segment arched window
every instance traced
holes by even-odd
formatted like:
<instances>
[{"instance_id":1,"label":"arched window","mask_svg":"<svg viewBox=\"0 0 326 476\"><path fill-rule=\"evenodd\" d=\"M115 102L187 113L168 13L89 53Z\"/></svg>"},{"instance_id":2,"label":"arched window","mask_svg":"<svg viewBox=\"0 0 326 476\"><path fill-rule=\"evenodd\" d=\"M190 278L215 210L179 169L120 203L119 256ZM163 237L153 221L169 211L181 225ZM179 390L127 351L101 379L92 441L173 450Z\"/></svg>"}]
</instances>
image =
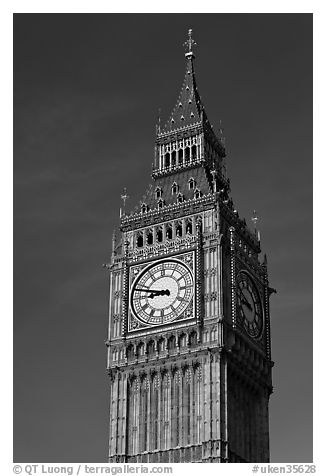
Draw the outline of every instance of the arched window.
<instances>
[{"instance_id":1,"label":"arched window","mask_svg":"<svg viewBox=\"0 0 326 476\"><path fill-rule=\"evenodd\" d=\"M195 188L195 184L196 184L195 180L191 177L188 182L189 188L189 190L193 190Z\"/></svg>"},{"instance_id":2,"label":"arched window","mask_svg":"<svg viewBox=\"0 0 326 476\"><path fill-rule=\"evenodd\" d=\"M191 346L193 346L197 344L197 335L196 331L195 331L191 332L191 333L189 337L189 342Z\"/></svg>"},{"instance_id":3,"label":"arched window","mask_svg":"<svg viewBox=\"0 0 326 476\"><path fill-rule=\"evenodd\" d=\"M172 239L173 234L172 230L172 226L171 225L167 225L166 230L166 238L168 239Z\"/></svg>"},{"instance_id":4,"label":"arched window","mask_svg":"<svg viewBox=\"0 0 326 476\"><path fill-rule=\"evenodd\" d=\"M176 182L174 182L172 186L172 195L177 193L178 191L178 186Z\"/></svg>"},{"instance_id":5,"label":"arched window","mask_svg":"<svg viewBox=\"0 0 326 476\"><path fill-rule=\"evenodd\" d=\"M165 167L168 168L170 167L170 153L166 153L165 156Z\"/></svg>"},{"instance_id":6,"label":"arched window","mask_svg":"<svg viewBox=\"0 0 326 476\"><path fill-rule=\"evenodd\" d=\"M147 235L147 243L148 245L152 245L153 243L153 234L152 230L148 230Z\"/></svg>"},{"instance_id":7,"label":"arched window","mask_svg":"<svg viewBox=\"0 0 326 476\"><path fill-rule=\"evenodd\" d=\"M180 203L182 203L184 201L184 197L182 193L179 193L177 198L177 202Z\"/></svg>"},{"instance_id":8,"label":"arched window","mask_svg":"<svg viewBox=\"0 0 326 476\"><path fill-rule=\"evenodd\" d=\"M159 402L160 384L158 375L155 375L153 382L151 399L151 403L152 409L151 413L152 435L152 442L151 440L152 448L155 450L159 448L159 440L160 435L158 429Z\"/></svg>"},{"instance_id":9,"label":"arched window","mask_svg":"<svg viewBox=\"0 0 326 476\"><path fill-rule=\"evenodd\" d=\"M142 452L148 449L147 443L148 429L148 402L149 398L148 397L149 383L147 377L142 383L140 394L140 420L139 418L140 424L140 451Z\"/></svg>"},{"instance_id":10,"label":"arched window","mask_svg":"<svg viewBox=\"0 0 326 476\"><path fill-rule=\"evenodd\" d=\"M162 339L159 339L158 344L158 351L161 352L159 353L164 352L165 348L165 343L164 338L160 338Z\"/></svg>"},{"instance_id":11,"label":"arched window","mask_svg":"<svg viewBox=\"0 0 326 476\"><path fill-rule=\"evenodd\" d=\"M141 206L141 211L142 213L146 213L148 211L148 207L147 204L143 203Z\"/></svg>"},{"instance_id":12,"label":"arched window","mask_svg":"<svg viewBox=\"0 0 326 476\"><path fill-rule=\"evenodd\" d=\"M176 235L180 237L182 236L182 223L178 222L176 228Z\"/></svg>"},{"instance_id":13,"label":"arched window","mask_svg":"<svg viewBox=\"0 0 326 476\"><path fill-rule=\"evenodd\" d=\"M158 242L162 242L163 240L163 232L161 227L157 229L156 234L156 239Z\"/></svg>"},{"instance_id":14,"label":"arched window","mask_svg":"<svg viewBox=\"0 0 326 476\"><path fill-rule=\"evenodd\" d=\"M155 343L154 341L150 341L148 344L147 348L147 352L149 357L153 356L155 353Z\"/></svg>"},{"instance_id":15,"label":"arched window","mask_svg":"<svg viewBox=\"0 0 326 476\"><path fill-rule=\"evenodd\" d=\"M145 346L143 342L142 342L138 344L137 349L137 357L139 357L144 356L145 352Z\"/></svg>"},{"instance_id":16,"label":"arched window","mask_svg":"<svg viewBox=\"0 0 326 476\"><path fill-rule=\"evenodd\" d=\"M176 151L173 151L171 155L171 164L173 168L176 164Z\"/></svg>"},{"instance_id":17,"label":"arched window","mask_svg":"<svg viewBox=\"0 0 326 476\"><path fill-rule=\"evenodd\" d=\"M185 163L188 164L190 160L190 149L191 148L187 147L185 149Z\"/></svg>"},{"instance_id":18,"label":"arched window","mask_svg":"<svg viewBox=\"0 0 326 476\"><path fill-rule=\"evenodd\" d=\"M180 442L180 406L181 408L180 401L180 393L181 375L180 371L177 371L174 376L174 380L172 388L172 396L171 394L173 404L174 412L173 410L174 416L174 430L173 432L174 446L179 446Z\"/></svg>"},{"instance_id":19,"label":"arched window","mask_svg":"<svg viewBox=\"0 0 326 476\"><path fill-rule=\"evenodd\" d=\"M162 188L158 187L157 187L155 191L156 197L158 200L162 195Z\"/></svg>"},{"instance_id":20,"label":"arched window","mask_svg":"<svg viewBox=\"0 0 326 476\"><path fill-rule=\"evenodd\" d=\"M178 157L179 165L182 165L183 161L183 149L179 149L178 153Z\"/></svg>"},{"instance_id":21,"label":"arched window","mask_svg":"<svg viewBox=\"0 0 326 476\"><path fill-rule=\"evenodd\" d=\"M195 198L197 199L201 197L201 195L202 195L200 190L198 189L196 189L194 195Z\"/></svg>"},{"instance_id":22,"label":"arched window","mask_svg":"<svg viewBox=\"0 0 326 476\"><path fill-rule=\"evenodd\" d=\"M186 233L192 234L192 222L191 220L187 220L186 225Z\"/></svg>"},{"instance_id":23,"label":"arched window","mask_svg":"<svg viewBox=\"0 0 326 476\"><path fill-rule=\"evenodd\" d=\"M140 233L137 235L136 244L137 242L137 247L143 247L143 235L144 234Z\"/></svg>"},{"instance_id":24,"label":"arched window","mask_svg":"<svg viewBox=\"0 0 326 476\"><path fill-rule=\"evenodd\" d=\"M168 340L168 350L174 350L176 347L176 340L175 336L171 336Z\"/></svg>"},{"instance_id":25,"label":"arched window","mask_svg":"<svg viewBox=\"0 0 326 476\"><path fill-rule=\"evenodd\" d=\"M186 347L187 343L187 338L186 334L182 334L179 339L179 344L180 348L185 347Z\"/></svg>"},{"instance_id":26,"label":"arched window","mask_svg":"<svg viewBox=\"0 0 326 476\"><path fill-rule=\"evenodd\" d=\"M161 434L163 437L162 443L159 449L168 449L169 441L169 436L171 433L171 418L170 411L171 405L170 398L170 377L166 372L163 376L162 381L162 422L164 422L163 429L161 426Z\"/></svg>"},{"instance_id":27,"label":"arched window","mask_svg":"<svg viewBox=\"0 0 326 476\"><path fill-rule=\"evenodd\" d=\"M159 210L161 208L163 208L164 204L164 200L162 199L161 198L158 202L158 206Z\"/></svg>"},{"instance_id":28,"label":"arched window","mask_svg":"<svg viewBox=\"0 0 326 476\"><path fill-rule=\"evenodd\" d=\"M185 432L187 440L186 439L187 444L190 444L192 435L190 430L191 428L191 404L192 382L192 375L190 369L187 369L185 373L184 400L185 401L184 410L185 414L184 415L184 424Z\"/></svg>"},{"instance_id":29,"label":"arched window","mask_svg":"<svg viewBox=\"0 0 326 476\"><path fill-rule=\"evenodd\" d=\"M197 146L195 145L193 145L191 149L192 155L192 160L196 160L197 158Z\"/></svg>"},{"instance_id":30,"label":"arched window","mask_svg":"<svg viewBox=\"0 0 326 476\"><path fill-rule=\"evenodd\" d=\"M133 359L135 355L134 354L134 347L133 345L129 345L127 349L127 358L129 359Z\"/></svg>"}]
</instances>

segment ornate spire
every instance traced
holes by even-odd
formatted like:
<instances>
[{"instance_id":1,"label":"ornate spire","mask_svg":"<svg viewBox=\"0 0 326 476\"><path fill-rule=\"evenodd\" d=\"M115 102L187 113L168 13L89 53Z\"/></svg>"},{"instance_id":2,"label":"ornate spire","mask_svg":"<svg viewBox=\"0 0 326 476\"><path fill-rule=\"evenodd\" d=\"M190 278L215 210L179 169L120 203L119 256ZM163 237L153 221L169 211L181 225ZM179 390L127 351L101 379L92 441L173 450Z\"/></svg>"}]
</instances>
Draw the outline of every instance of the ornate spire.
<instances>
[{"instance_id":1,"label":"ornate spire","mask_svg":"<svg viewBox=\"0 0 326 476\"><path fill-rule=\"evenodd\" d=\"M176 104L171 114L169 119L164 126L160 128L160 133L163 134L197 124L202 123L204 114L203 113L204 108L199 95L196 84L193 62L194 57L193 48L196 44L192 37L192 29L188 29L188 38L184 44L186 51L186 70L184 79L180 93Z\"/></svg>"},{"instance_id":2,"label":"ornate spire","mask_svg":"<svg viewBox=\"0 0 326 476\"><path fill-rule=\"evenodd\" d=\"M193 52L193 47L198 45L196 43L193 39L192 36L192 29L189 29L188 32L188 38L184 44L186 51L185 56L188 57L195 58L195 56Z\"/></svg>"},{"instance_id":3,"label":"ornate spire","mask_svg":"<svg viewBox=\"0 0 326 476\"><path fill-rule=\"evenodd\" d=\"M192 29L188 29L188 37L184 45L186 49L186 69L181 89L176 103L167 121L156 127L156 150L155 165L153 169L153 177L158 173L169 173L175 168L186 167L198 164L206 163L218 168L222 173L225 178L225 167L222 160L225 156L225 147L221 137L221 129L215 133L207 117L206 112L197 88L194 67L194 60L195 56L193 51L196 44L192 36ZM209 147L205 146L209 143Z\"/></svg>"}]
</instances>

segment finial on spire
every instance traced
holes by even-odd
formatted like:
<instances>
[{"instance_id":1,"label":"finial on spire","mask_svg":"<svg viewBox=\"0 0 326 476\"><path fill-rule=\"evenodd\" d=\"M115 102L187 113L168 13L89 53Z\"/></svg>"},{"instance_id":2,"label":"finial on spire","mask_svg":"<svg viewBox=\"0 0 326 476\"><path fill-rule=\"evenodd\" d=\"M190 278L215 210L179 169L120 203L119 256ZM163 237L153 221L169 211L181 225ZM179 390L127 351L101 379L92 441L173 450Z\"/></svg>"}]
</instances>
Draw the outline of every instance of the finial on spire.
<instances>
[{"instance_id":1,"label":"finial on spire","mask_svg":"<svg viewBox=\"0 0 326 476\"><path fill-rule=\"evenodd\" d=\"M192 29L189 29L188 32L188 38L185 42L184 45L186 49L185 57L194 57L193 48L195 46L197 46L196 42L193 40L192 35Z\"/></svg>"},{"instance_id":2,"label":"finial on spire","mask_svg":"<svg viewBox=\"0 0 326 476\"><path fill-rule=\"evenodd\" d=\"M258 218L256 211L255 209L253 212L253 214L251 219L254 225L255 230L256 230Z\"/></svg>"},{"instance_id":3,"label":"finial on spire","mask_svg":"<svg viewBox=\"0 0 326 476\"><path fill-rule=\"evenodd\" d=\"M219 137L223 145L225 146L226 140L224 133L224 128L222 126L222 121L220 118L219 125L219 130L218 128Z\"/></svg>"},{"instance_id":4,"label":"finial on spire","mask_svg":"<svg viewBox=\"0 0 326 476\"><path fill-rule=\"evenodd\" d=\"M128 189L124 188L122 194L121 193L121 198L123 202L123 206L124 207L120 208L120 217L124 215L125 215L125 211L126 201L129 197L127 194L127 190Z\"/></svg>"},{"instance_id":5,"label":"finial on spire","mask_svg":"<svg viewBox=\"0 0 326 476\"><path fill-rule=\"evenodd\" d=\"M116 253L115 254L116 244L116 231L114 228L112 235L112 251L111 255L112 259L113 259Z\"/></svg>"},{"instance_id":6,"label":"finial on spire","mask_svg":"<svg viewBox=\"0 0 326 476\"><path fill-rule=\"evenodd\" d=\"M159 108L158 111L158 120L157 127L157 131L160 132L161 126L161 108Z\"/></svg>"},{"instance_id":7,"label":"finial on spire","mask_svg":"<svg viewBox=\"0 0 326 476\"><path fill-rule=\"evenodd\" d=\"M257 237L258 241L260 241L260 233L257 229L257 225L258 217L255 209L253 212L253 214L251 220L252 221L254 225L254 229L256 237Z\"/></svg>"},{"instance_id":8,"label":"finial on spire","mask_svg":"<svg viewBox=\"0 0 326 476\"><path fill-rule=\"evenodd\" d=\"M212 174L213 186L213 191L215 194L217 190L216 189L216 176L217 172L216 172L215 168L214 168L211 173Z\"/></svg>"}]
</instances>

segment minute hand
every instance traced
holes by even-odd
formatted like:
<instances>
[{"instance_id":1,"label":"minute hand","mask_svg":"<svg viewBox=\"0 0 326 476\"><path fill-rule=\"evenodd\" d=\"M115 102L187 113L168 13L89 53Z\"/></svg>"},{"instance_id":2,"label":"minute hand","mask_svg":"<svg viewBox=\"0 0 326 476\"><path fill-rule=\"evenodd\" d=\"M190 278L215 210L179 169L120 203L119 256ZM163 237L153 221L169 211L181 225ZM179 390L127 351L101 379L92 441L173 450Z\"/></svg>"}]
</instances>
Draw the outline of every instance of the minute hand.
<instances>
[{"instance_id":1,"label":"minute hand","mask_svg":"<svg viewBox=\"0 0 326 476\"><path fill-rule=\"evenodd\" d=\"M241 292L240 290L243 301L247 306L251 311L252 309L252 308L251 304L250 304L245 296L242 291Z\"/></svg>"},{"instance_id":2,"label":"minute hand","mask_svg":"<svg viewBox=\"0 0 326 476\"><path fill-rule=\"evenodd\" d=\"M147 289L139 288L135 288L135 291L143 292L152 293L160 293L163 291L161 290L157 290Z\"/></svg>"}]
</instances>

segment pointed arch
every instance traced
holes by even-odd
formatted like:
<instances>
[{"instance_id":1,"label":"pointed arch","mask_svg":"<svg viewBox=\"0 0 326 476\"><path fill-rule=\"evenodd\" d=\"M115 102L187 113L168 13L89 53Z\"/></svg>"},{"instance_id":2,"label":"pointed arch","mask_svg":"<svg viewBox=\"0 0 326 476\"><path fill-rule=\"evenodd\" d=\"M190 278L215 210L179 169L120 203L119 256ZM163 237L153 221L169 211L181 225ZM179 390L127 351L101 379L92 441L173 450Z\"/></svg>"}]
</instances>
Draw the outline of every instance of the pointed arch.
<instances>
[{"instance_id":1,"label":"pointed arch","mask_svg":"<svg viewBox=\"0 0 326 476\"><path fill-rule=\"evenodd\" d=\"M156 232L156 241L160 243L163 241L163 230L162 226L158 226L160 227L157 227Z\"/></svg>"},{"instance_id":2,"label":"pointed arch","mask_svg":"<svg viewBox=\"0 0 326 476\"><path fill-rule=\"evenodd\" d=\"M148 229L146 232L146 241L148 245L152 245L153 243L153 231L152 229Z\"/></svg>"},{"instance_id":3,"label":"pointed arch","mask_svg":"<svg viewBox=\"0 0 326 476\"><path fill-rule=\"evenodd\" d=\"M163 192L161 187L156 187L155 191L155 195L156 199L158 199L162 197L162 192Z\"/></svg>"},{"instance_id":4,"label":"pointed arch","mask_svg":"<svg viewBox=\"0 0 326 476\"><path fill-rule=\"evenodd\" d=\"M183 150L181 147L178 151L178 165L183 165Z\"/></svg>"},{"instance_id":5,"label":"pointed arch","mask_svg":"<svg viewBox=\"0 0 326 476\"><path fill-rule=\"evenodd\" d=\"M185 348L187 345L187 335L184 333L182 333L179 338L179 347L181 348Z\"/></svg>"},{"instance_id":6,"label":"pointed arch","mask_svg":"<svg viewBox=\"0 0 326 476\"><path fill-rule=\"evenodd\" d=\"M176 349L176 339L174 335L173 335L169 337L168 342L168 350L170 351Z\"/></svg>"},{"instance_id":7,"label":"pointed arch","mask_svg":"<svg viewBox=\"0 0 326 476\"><path fill-rule=\"evenodd\" d=\"M192 177L188 180L188 184L189 190L193 190L195 188L196 184L196 182L194 178Z\"/></svg>"},{"instance_id":8,"label":"pointed arch","mask_svg":"<svg viewBox=\"0 0 326 476\"><path fill-rule=\"evenodd\" d=\"M155 350L155 344L154 340L153 340L149 341L149 342L147 346L147 351L148 357L152 357L154 356L156 351Z\"/></svg>"},{"instance_id":9,"label":"pointed arch","mask_svg":"<svg viewBox=\"0 0 326 476\"><path fill-rule=\"evenodd\" d=\"M180 221L179 220L176 224L176 229L175 227L176 232L176 236L181 237L182 237L183 233L183 231L182 222Z\"/></svg>"},{"instance_id":10,"label":"pointed arch","mask_svg":"<svg viewBox=\"0 0 326 476\"><path fill-rule=\"evenodd\" d=\"M146 203L142 203L141 208L141 213L146 213L148 210L148 205Z\"/></svg>"},{"instance_id":11,"label":"pointed arch","mask_svg":"<svg viewBox=\"0 0 326 476\"><path fill-rule=\"evenodd\" d=\"M172 195L177 194L179 189L178 185L175 181L172 185L171 190Z\"/></svg>"},{"instance_id":12,"label":"pointed arch","mask_svg":"<svg viewBox=\"0 0 326 476\"><path fill-rule=\"evenodd\" d=\"M143 247L144 243L143 232L138 232L136 236L136 244L138 248L139 248Z\"/></svg>"},{"instance_id":13,"label":"pointed arch","mask_svg":"<svg viewBox=\"0 0 326 476\"><path fill-rule=\"evenodd\" d=\"M184 200L184 195L180 192L179 192L177 197L177 201L178 203L182 203Z\"/></svg>"},{"instance_id":14,"label":"pointed arch","mask_svg":"<svg viewBox=\"0 0 326 476\"><path fill-rule=\"evenodd\" d=\"M172 239L173 237L173 233L172 226L171 224L167 224L166 227L166 238L168 239Z\"/></svg>"},{"instance_id":15,"label":"pointed arch","mask_svg":"<svg viewBox=\"0 0 326 476\"><path fill-rule=\"evenodd\" d=\"M192 234L193 228L192 221L191 219L187 219L186 222L186 234Z\"/></svg>"},{"instance_id":16,"label":"pointed arch","mask_svg":"<svg viewBox=\"0 0 326 476\"><path fill-rule=\"evenodd\" d=\"M196 145L192 145L191 150L191 154L193 162L194 161L197 159L197 147Z\"/></svg>"},{"instance_id":17,"label":"pointed arch","mask_svg":"<svg viewBox=\"0 0 326 476\"><path fill-rule=\"evenodd\" d=\"M176 166L176 152L174 149L171 154L171 166L174 167Z\"/></svg>"},{"instance_id":18,"label":"pointed arch","mask_svg":"<svg viewBox=\"0 0 326 476\"><path fill-rule=\"evenodd\" d=\"M185 150L185 164L188 164L190 161L190 147L186 147Z\"/></svg>"}]
</instances>

